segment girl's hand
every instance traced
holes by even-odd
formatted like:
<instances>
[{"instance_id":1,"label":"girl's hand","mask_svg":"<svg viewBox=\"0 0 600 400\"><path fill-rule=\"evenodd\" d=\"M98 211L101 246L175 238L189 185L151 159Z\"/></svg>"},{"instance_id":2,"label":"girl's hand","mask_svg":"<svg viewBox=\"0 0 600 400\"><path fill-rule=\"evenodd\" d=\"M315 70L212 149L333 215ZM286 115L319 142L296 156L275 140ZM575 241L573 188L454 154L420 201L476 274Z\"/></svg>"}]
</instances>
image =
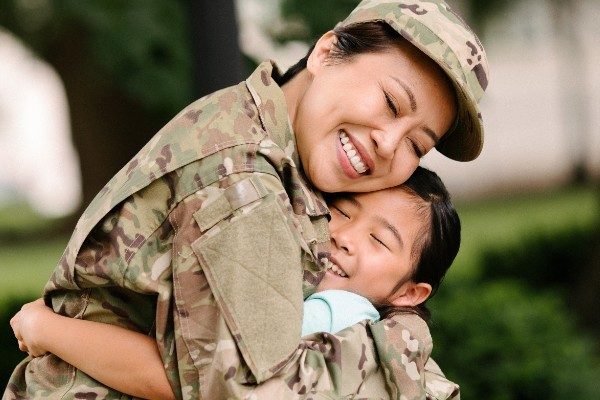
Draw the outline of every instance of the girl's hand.
<instances>
[{"instance_id":1,"label":"girl's hand","mask_svg":"<svg viewBox=\"0 0 600 400\"><path fill-rule=\"evenodd\" d=\"M48 320L56 316L52 309L48 308L42 299L39 299L22 306L21 310L10 320L10 324L13 330L14 334L18 341L19 349L34 357L41 356L47 352L42 343L43 335L43 328L46 324Z\"/></svg>"}]
</instances>

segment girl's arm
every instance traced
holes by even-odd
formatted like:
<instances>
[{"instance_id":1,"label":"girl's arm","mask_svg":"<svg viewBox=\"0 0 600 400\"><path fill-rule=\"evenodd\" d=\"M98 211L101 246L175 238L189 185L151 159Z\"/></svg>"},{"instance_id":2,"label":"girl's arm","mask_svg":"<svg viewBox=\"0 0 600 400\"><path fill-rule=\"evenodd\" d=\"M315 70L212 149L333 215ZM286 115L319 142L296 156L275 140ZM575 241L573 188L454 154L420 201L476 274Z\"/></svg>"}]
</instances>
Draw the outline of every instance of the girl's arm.
<instances>
[{"instance_id":1,"label":"girl's arm","mask_svg":"<svg viewBox=\"0 0 600 400\"><path fill-rule=\"evenodd\" d=\"M133 396L151 399L174 399L175 397L168 381L155 340L143 334L112 325L66 317L56 314L40 299L26 305L9 321L19 342L19 348L33 356L40 356L47 352L52 353L102 383L114 389Z\"/></svg>"}]
</instances>

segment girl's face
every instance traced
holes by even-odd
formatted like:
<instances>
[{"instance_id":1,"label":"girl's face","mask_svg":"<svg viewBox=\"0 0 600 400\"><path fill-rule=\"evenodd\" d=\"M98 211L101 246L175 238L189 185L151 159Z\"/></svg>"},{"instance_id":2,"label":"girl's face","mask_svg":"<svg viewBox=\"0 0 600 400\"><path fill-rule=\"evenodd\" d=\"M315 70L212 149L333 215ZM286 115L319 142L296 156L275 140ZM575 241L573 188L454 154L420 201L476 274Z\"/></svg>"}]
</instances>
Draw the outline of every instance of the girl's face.
<instances>
[{"instance_id":1,"label":"girl's face","mask_svg":"<svg viewBox=\"0 0 600 400\"><path fill-rule=\"evenodd\" d=\"M309 180L319 189L326 192L367 192L395 186L407 180L419 163L421 157L434 147L441 137L450 127L456 115L454 92L442 74L426 56L409 46L393 47L384 52L360 54L347 61L337 62L328 58L335 35L329 33L322 37L309 57L307 65L308 84L297 100L295 111L290 113L303 168Z\"/></svg>"},{"instance_id":2,"label":"girl's face","mask_svg":"<svg viewBox=\"0 0 600 400\"><path fill-rule=\"evenodd\" d=\"M330 203L331 219L329 226L331 234L331 252L326 273L316 290L336 289L349 291L362 295L375 304L384 305L413 306L422 302L429 296L431 288L428 284L411 282L410 278L414 263L413 249L417 238L425 232L427 221L418 211L418 199L398 187L374 192L341 196Z\"/></svg>"}]
</instances>

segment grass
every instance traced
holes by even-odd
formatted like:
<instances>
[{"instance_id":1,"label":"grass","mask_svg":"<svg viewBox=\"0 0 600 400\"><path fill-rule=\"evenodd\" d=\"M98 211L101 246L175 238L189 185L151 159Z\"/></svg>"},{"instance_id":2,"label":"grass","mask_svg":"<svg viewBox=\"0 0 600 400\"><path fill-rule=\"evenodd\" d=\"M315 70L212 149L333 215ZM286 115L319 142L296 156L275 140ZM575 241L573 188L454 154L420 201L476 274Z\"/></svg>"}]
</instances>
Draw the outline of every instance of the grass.
<instances>
[{"instance_id":1,"label":"grass","mask_svg":"<svg viewBox=\"0 0 600 400\"><path fill-rule=\"evenodd\" d=\"M31 232L35 232L50 229L56 225L61 219L47 218L41 217L37 212L27 205L23 203L10 203L0 206L0 233L5 235L12 234L18 234L23 235Z\"/></svg>"},{"instance_id":2,"label":"grass","mask_svg":"<svg viewBox=\"0 0 600 400\"><path fill-rule=\"evenodd\" d=\"M68 241L68 237L61 237L41 242L32 242L16 244L9 247L0 246L0 277L0 304L13 297L39 297L46 282L59 259Z\"/></svg>"},{"instance_id":3,"label":"grass","mask_svg":"<svg viewBox=\"0 0 600 400\"><path fill-rule=\"evenodd\" d=\"M447 279L458 279L477 273L479 256L484 249L499 249L513 247L530 234L542 232L550 234L574 225L579 226L589 226L600 221L600 192L592 186L576 187L549 192L528 194L457 205L462 225L462 236L461 249Z\"/></svg>"}]
</instances>

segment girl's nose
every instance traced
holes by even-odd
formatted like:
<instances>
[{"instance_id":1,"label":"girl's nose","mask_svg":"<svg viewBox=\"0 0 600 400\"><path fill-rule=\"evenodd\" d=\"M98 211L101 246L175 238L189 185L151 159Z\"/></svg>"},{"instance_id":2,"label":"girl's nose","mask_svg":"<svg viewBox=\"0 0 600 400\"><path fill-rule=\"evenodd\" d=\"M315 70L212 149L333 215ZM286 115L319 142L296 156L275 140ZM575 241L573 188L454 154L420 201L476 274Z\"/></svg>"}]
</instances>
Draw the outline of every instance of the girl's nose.
<instances>
[{"instance_id":1,"label":"girl's nose","mask_svg":"<svg viewBox=\"0 0 600 400\"><path fill-rule=\"evenodd\" d=\"M336 249L340 250L348 254L352 254L352 246L350 236L348 231L341 228L342 229L331 230L331 240L332 246Z\"/></svg>"}]
</instances>

